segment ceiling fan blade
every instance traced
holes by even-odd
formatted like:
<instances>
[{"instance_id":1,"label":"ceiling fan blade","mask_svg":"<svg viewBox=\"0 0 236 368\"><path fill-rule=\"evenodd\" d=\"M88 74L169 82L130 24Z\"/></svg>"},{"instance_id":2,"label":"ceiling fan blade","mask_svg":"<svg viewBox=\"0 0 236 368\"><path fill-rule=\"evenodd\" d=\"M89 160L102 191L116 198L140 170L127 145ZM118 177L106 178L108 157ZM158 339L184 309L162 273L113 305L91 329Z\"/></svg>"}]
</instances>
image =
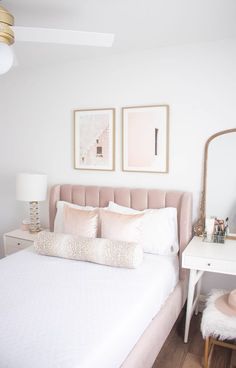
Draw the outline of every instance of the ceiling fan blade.
<instances>
[{"instance_id":1,"label":"ceiling fan blade","mask_svg":"<svg viewBox=\"0 0 236 368\"><path fill-rule=\"evenodd\" d=\"M52 43L58 44L77 45L93 46L102 47L111 47L113 43L114 39L114 34L108 33L102 33L79 31L44 28L28 27L16 26L12 27L15 34L15 41L29 42Z\"/></svg>"}]
</instances>

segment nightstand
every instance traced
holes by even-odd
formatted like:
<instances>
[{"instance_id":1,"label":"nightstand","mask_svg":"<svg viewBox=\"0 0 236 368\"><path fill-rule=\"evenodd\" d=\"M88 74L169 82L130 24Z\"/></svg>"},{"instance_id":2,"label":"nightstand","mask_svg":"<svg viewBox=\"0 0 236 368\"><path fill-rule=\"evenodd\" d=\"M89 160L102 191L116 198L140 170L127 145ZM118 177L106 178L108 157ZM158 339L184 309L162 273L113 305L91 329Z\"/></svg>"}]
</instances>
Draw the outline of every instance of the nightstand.
<instances>
[{"instance_id":1,"label":"nightstand","mask_svg":"<svg viewBox=\"0 0 236 368\"><path fill-rule=\"evenodd\" d=\"M203 242L201 237L194 237L183 252L182 257L182 267L190 270L187 305L186 316L185 330L184 343L188 342L188 338L190 322L194 311L198 313L198 299L200 294L201 284L201 279L205 271L232 275L236 275L236 240L232 240L226 239L225 244ZM194 292L196 287L196 293ZM193 299L195 294L195 300Z\"/></svg>"},{"instance_id":2,"label":"nightstand","mask_svg":"<svg viewBox=\"0 0 236 368\"><path fill-rule=\"evenodd\" d=\"M17 229L10 232L4 234L3 238L4 240L4 246L5 256L9 255L16 252L26 248L32 245L34 241L38 234L38 233L33 234L28 231L24 231L19 229Z\"/></svg>"}]
</instances>

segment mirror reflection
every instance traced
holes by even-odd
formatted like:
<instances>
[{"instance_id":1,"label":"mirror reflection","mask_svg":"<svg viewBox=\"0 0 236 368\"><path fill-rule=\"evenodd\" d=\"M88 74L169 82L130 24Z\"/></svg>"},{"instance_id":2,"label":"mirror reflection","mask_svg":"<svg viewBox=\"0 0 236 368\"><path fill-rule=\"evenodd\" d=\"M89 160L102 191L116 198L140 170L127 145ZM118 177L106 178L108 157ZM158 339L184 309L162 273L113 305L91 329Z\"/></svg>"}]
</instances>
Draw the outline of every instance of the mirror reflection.
<instances>
[{"instance_id":1,"label":"mirror reflection","mask_svg":"<svg viewBox=\"0 0 236 368\"><path fill-rule=\"evenodd\" d=\"M230 233L236 233L236 171L234 165L234 160L236 156L236 130L235 132L231 132L219 136L213 139L210 143L208 149L207 171L206 184L205 207L205 217L216 217L225 220L228 218L229 230Z\"/></svg>"}]
</instances>

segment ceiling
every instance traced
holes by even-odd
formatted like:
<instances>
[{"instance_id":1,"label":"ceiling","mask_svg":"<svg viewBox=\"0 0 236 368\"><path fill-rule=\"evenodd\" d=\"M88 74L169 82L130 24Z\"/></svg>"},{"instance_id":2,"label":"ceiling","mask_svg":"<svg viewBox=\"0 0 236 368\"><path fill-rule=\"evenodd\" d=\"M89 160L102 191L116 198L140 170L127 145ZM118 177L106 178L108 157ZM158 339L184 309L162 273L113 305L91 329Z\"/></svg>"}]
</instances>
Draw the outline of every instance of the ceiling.
<instances>
[{"instance_id":1,"label":"ceiling","mask_svg":"<svg viewBox=\"0 0 236 368\"><path fill-rule=\"evenodd\" d=\"M19 43L14 46L20 65L30 65L54 62L63 62L73 59L87 58L135 50L139 50L171 45L177 45L213 41L231 38L236 38L236 0L230 0L98 0L73 0L67 1L63 0L2 0L0 4L13 13L16 25L45 27L114 33L115 37L114 46L110 49L91 47L50 45L27 43Z\"/></svg>"}]
</instances>

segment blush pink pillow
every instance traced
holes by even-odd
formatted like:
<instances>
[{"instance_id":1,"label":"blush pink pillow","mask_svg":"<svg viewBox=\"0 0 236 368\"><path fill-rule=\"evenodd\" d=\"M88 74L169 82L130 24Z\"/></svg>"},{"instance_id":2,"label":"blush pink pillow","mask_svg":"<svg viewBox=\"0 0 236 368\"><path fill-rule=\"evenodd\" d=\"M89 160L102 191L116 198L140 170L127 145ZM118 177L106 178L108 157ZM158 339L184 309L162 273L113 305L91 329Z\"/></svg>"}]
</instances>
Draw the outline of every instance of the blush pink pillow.
<instances>
[{"instance_id":1,"label":"blush pink pillow","mask_svg":"<svg viewBox=\"0 0 236 368\"><path fill-rule=\"evenodd\" d=\"M101 237L113 240L139 243L141 235L141 227L143 216L143 214L135 214L133 215L121 214L110 211L100 210L101 222Z\"/></svg>"},{"instance_id":2,"label":"blush pink pillow","mask_svg":"<svg viewBox=\"0 0 236 368\"><path fill-rule=\"evenodd\" d=\"M81 210L67 206L65 204L63 213L64 225L64 231L66 234L79 235L77 236L92 238L96 238L97 234L98 226L98 214L94 211L89 211Z\"/></svg>"}]
</instances>

